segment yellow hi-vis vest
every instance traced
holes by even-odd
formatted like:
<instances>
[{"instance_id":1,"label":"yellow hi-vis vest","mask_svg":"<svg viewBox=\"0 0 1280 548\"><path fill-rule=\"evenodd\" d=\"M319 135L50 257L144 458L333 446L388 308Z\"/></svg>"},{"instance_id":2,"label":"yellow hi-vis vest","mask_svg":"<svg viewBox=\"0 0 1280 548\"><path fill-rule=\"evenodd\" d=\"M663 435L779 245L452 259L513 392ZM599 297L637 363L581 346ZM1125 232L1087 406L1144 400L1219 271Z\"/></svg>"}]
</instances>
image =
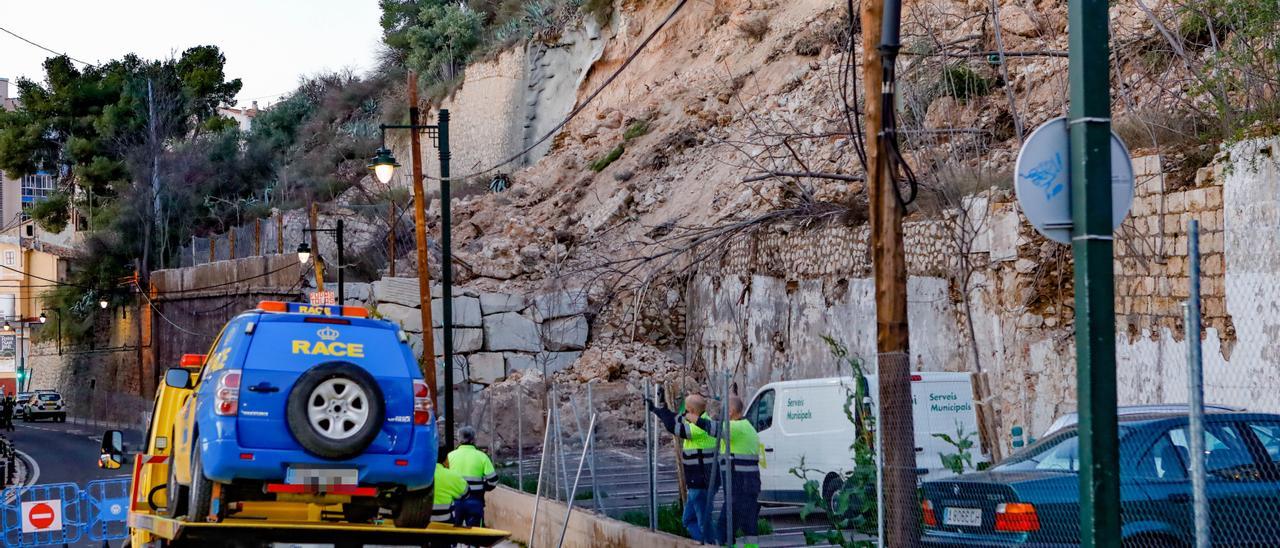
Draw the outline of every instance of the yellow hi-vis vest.
<instances>
[{"instance_id":1,"label":"yellow hi-vis vest","mask_svg":"<svg viewBox=\"0 0 1280 548\"><path fill-rule=\"evenodd\" d=\"M468 485L466 481L459 473L446 467L442 464L436 464L434 476L434 487L432 521L443 522L449 521L451 517L454 503L468 492Z\"/></svg>"},{"instance_id":2,"label":"yellow hi-vis vest","mask_svg":"<svg viewBox=\"0 0 1280 548\"><path fill-rule=\"evenodd\" d=\"M758 434L748 420L738 419L729 422L729 438L728 453L733 465L732 470L736 472L751 472L758 473L760 468L764 463L762 456L762 448ZM726 449L722 438L720 447L722 452Z\"/></svg>"},{"instance_id":3,"label":"yellow hi-vis vest","mask_svg":"<svg viewBox=\"0 0 1280 548\"><path fill-rule=\"evenodd\" d=\"M488 456L473 445L463 444L448 454L448 467L457 472L465 479L468 485L469 492L474 495L480 495L495 488L497 484L497 475L491 460Z\"/></svg>"},{"instance_id":4,"label":"yellow hi-vis vest","mask_svg":"<svg viewBox=\"0 0 1280 548\"><path fill-rule=\"evenodd\" d=\"M701 489L707 486L710 467L715 455L716 440L713 436L695 424L689 423L684 417L680 415L676 428L676 436L682 440L682 465L684 470L686 486L693 489ZM702 418L708 418L705 413Z\"/></svg>"}]
</instances>

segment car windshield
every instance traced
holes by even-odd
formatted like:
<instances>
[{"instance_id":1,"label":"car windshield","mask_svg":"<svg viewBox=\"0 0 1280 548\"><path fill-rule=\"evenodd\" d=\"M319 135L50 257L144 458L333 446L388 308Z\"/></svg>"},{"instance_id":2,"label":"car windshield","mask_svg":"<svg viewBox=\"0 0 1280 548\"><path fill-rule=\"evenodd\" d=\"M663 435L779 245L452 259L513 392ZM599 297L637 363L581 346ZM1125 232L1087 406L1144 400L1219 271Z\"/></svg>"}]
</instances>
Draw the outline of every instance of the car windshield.
<instances>
[{"instance_id":1,"label":"car windshield","mask_svg":"<svg viewBox=\"0 0 1280 548\"><path fill-rule=\"evenodd\" d=\"M60 395L56 394L41 394L37 397L42 401L56 401L61 399Z\"/></svg>"},{"instance_id":2,"label":"car windshield","mask_svg":"<svg viewBox=\"0 0 1280 548\"><path fill-rule=\"evenodd\" d=\"M1025 450L1012 456L1003 462L993 467L993 471L1014 471L1047 470L1070 472L1078 472L1079 462L1079 449L1077 432L1074 428L1031 445ZM1120 427L1120 436L1122 439L1128 429Z\"/></svg>"}]
</instances>

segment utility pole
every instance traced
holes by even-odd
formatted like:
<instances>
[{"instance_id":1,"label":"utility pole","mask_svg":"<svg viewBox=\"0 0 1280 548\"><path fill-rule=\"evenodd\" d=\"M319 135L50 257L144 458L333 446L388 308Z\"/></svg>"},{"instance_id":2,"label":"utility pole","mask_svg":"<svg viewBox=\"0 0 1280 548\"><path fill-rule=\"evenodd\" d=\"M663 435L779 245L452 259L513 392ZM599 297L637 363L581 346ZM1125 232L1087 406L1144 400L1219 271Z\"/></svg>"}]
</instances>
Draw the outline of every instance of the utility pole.
<instances>
[{"instance_id":1,"label":"utility pole","mask_svg":"<svg viewBox=\"0 0 1280 548\"><path fill-rule=\"evenodd\" d=\"M902 228L903 207L895 190L886 143L894 137L884 135L885 108L893 108L892 90L884 87L886 74L891 71L901 4L894 0L887 15L884 0L863 0L861 7L863 46L863 86L865 91L866 143L873 269L877 315L878 385L880 410L877 428L881 431L882 477L884 508L884 546L913 547L919 545L919 525L907 318L907 278Z\"/></svg>"},{"instance_id":2,"label":"utility pole","mask_svg":"<svg viewBox=\"0 0 1280 548\"><path fill-rule=\"evenodd\" d=\"M428 242L426 232L426 205L424 193L420 136L417 127L419 123L418 94L418 79L415 71L408 70L407 83L409 99L410 137L412 159L411 164L414 200L415 232L417 248L417 265L420 295L420 313L423 326L424 348L424 376L438 417L439 412L435 357L434 334L431 309L430 280L428 265ZM446 361L444 366L447 376L452 369L451 364ZM451 430L447 435L452 438Z\"/></svg>"},{"instance_id":3,"label":"utility pole","mask_svg":"<svg viewBox=\"0 0 1280 548\"><path fill-rule=\"evenodd\" d=\"M452 300L451 208L450 185L449 112L446 108L438 112L437 129L438 141L437 145L440 168L440 175L442 274L442 329L444 368L446 418L445 423L445 431L446 448L454 448L454 414L453 341L452 337L453 325Z\"/></svg>"},{"instance_id":4,"label":"utility pole","mask_svg":"<svg viewBox=\"0 0 1280 548\"><path fill-rule=\"evenodd\" d=\"M1104 0L1069 0L1070 157L1071 161L1072 238L1076 315L1075 330L1080 449L1080 523L1082 547L1119 547L1121 542L1116 395L1111 158L1108 3Z\"/></svg>"}]
</instances>

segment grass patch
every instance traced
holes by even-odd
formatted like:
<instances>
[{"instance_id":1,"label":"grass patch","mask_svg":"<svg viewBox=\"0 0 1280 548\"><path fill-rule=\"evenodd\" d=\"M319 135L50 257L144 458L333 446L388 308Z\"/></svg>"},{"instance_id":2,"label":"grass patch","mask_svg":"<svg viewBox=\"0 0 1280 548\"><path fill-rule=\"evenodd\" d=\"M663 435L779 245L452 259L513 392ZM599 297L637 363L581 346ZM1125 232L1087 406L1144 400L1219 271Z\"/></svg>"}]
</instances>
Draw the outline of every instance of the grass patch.
<instances>
[{"instance_id":1,"label":"grass patch","mask_svg":"<svg viewBox=\"0 0 1280 548\"><path fill-rule=\"evenodd\" d=\"M637 120L629 125L623 134L624 140L629 141L642 136L648 134L651 128L647 120Z\"/></svg>"},{"instance_id":2,"label":"grass patch","mask_svg":"<svg viewBox=\"0 0 1280 548\"><path fill-rule=\"evenodd\" d=\"M688 538L689 534L683 525L683 505L679 500L658 508L658 530L668 533ZM649 516L646 511L632 510L621 515L620 520L640 527L649 527Z\"/></svg>"},{"instance_id":3,"label":"grass patch","mask_svg":"<svg viewBox=\"0 0 1280 548\"><path fill-rule=\"evenodd\" d=\"M518 485L518 478L514 476L504 475L499 477L499 484L531 494L536 494L538 487L538 478L535 476L525 476L523 485ZM588 491L588 499L590 493Z\"/></svg>"},{"instance_id":4,"label":"grass patch","mask_svg":"<svg viewBox=\"0 0 1280 548\"><path fill-rule=\"evenodd\" d=\"M625 151L625 147L623 145L619 144L602 158L598 159L590 164L590 169L596 172L601 172L621 157Z\"/></svg>"}]
</instances>

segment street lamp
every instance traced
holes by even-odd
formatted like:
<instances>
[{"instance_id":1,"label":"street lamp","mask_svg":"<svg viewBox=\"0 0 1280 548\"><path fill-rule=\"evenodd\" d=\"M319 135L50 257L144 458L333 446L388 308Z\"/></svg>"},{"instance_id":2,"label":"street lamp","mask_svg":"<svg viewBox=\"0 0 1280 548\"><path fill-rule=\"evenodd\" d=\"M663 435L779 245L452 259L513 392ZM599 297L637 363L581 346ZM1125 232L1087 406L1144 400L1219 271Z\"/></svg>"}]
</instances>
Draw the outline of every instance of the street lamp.
<instances>
[{"instance_id":1,"label":"street lamp","mask_svg":"<svg viewBox=\"0 0 1280 548\"><path fill-rule=\"evenodd\" d=\"M343 241L344 223L343 219L337 219L335 228L304 228L303 233L331 233L335 235L337 250L338 291L337 300L339 305L345 305L344 258L344 245ZM311 257L312 253L309 245L304 242L299 244L297 253L300 262L305 264ZM323 286L318 289L323 290Z\"/></svg>"},{"instance_id":2,"label":"street lamp","mask_svg":"<svg viewBox=\"0 0 1280 548\"><path fill-rule=\"evenodd\" d=\"M39 316L39 322L42 324L46 324L48 319L46 313L42 311L40 315Z\"/></svg>"},{"instance_id":3,"label":"street lamp","mask_svg":"<svg viewBox=\"0 0 1280 548\"><path fill-rule=\"evenodd\" d=\"M109 307L109 302L104 298L105 299L100 299L99 304L99 305L101 309L105 309Z\"/></svg>"},{"instance_id":4,"label":"street lamp","mask_svg":"<svg viewBox=\"0 0 1280 548\"><path fill-rule=\"evenodd\" d=\"M420 135L424 133L433 140L439 154L441 215L442 280L442 337L443 341L445 444L447 448L454 448L453 360L452 273L450 196L449 181L450 176L449 111L443 108L439 111L436 125L419 124L418 81L416 73L409 71L407 78L409 109L409 125L381 125L382 147L376 152L369 165L379 180L385 183L390 181L398 164L386 145L386 130L391 129L406 129L410 131L418 273L420 294L425 304L430 302L429 271L427 265L426 206L421 161ZM433 365L424 371L433 402L439 410L434 357L427 358ZM434 337L428 335L424 339L423 357L434 356ZM420 311L424 327L432 325L430 306L422 306Z\"/></svg>"},{"instance_id":5,"label":"street lamp","mask_svg":"<svg viewBox=\"0 0 1280 548\"><path fill-rule=\"evenodd\" d=\"M384 184L390 183L396 168L400 166L392 154L391 150L385 146L385 125L384 128L384 146L380 148L375 152L375 156L370 160L368 167L373 170L378 180Z\"/></svg>"},{"instance_id":6,"label":"street lamp","mask_svg":"<svg viewBox=\"0 0 1280 548\"><path fill-rule=\"evenodd\" d=\"M11 322L5 321L3 325L3 329L5 332L9 332L13 329L10 323Z\"/></svg>"}]
</instances>

